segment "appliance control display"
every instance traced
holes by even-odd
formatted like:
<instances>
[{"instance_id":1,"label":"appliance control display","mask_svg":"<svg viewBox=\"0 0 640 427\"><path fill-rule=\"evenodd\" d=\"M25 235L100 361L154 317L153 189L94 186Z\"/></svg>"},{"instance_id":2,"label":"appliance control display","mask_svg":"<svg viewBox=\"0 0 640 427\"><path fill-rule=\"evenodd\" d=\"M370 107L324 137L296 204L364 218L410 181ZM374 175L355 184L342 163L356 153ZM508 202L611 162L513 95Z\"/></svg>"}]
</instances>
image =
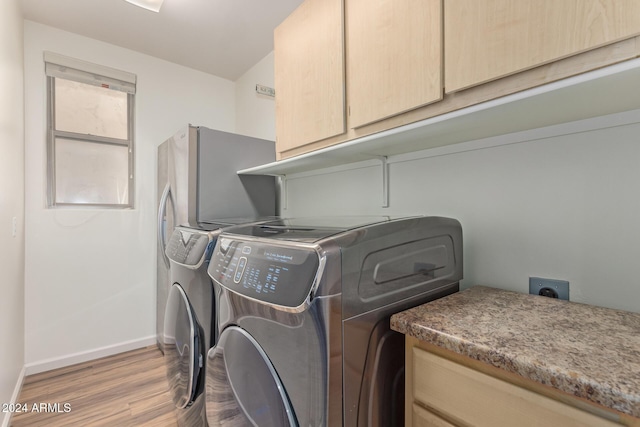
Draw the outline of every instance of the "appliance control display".
<instances>
[{"instance_id":1,"label":"appliance control display","mask_svg":"<svg viewBox=\"0 0 640 427\"><path fill-rule=\"evenodd\" d=\"M297 307L304 302L310 291L319 266L319 259L317 253L312 249L292 248L267 244L259 242L246 242L223 237L218 240L209 268L209 275L218 283L236 292L252 298L279 305L291 307Z\"/></svg>"},{"instance_id":2,"label":"appliance control display","mask_svg":"<svg viewBox=\"0 0 640 427\"><path fill-rule=\"evenodd\" d=\"M180 264L190 266L196 266L205 261L209 261L211 254L212 246L209 245L216 242L210 241L208 234L190 232L185 229L176 228L169 240L164 253L173 261Z\"/></svg>"}]
</instances>

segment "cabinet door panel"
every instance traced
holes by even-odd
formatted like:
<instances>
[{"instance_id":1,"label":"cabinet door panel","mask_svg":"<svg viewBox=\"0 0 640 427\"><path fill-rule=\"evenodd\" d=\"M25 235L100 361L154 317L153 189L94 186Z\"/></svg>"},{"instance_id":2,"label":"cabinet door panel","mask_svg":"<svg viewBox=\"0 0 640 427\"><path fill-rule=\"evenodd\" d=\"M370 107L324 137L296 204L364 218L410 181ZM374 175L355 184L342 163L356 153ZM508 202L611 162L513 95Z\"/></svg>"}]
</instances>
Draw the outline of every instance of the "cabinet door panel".
<instances>
[{"instance_id":1,"label":"cabinet door panel","mask_svg":"<svg viewBox=\"0 0 640 427\"><path fill-rule=\"evenodd\" d=\"M444 0L445 91L448 93L508 75L591 49L640 34L640 0L529 0L525 1L503 0Z\"/></svg>"},{"instance_id":2,"label":"cabinet door panel","mask_svg":"<svg viewBox=\"0 0 640 427\"><path fill-rule=\"evenodd\" d=\"M280 152L343 133L345 129L343 5L341 0L305 0L274 32L274 49L276 104L276 150Z\"/></svg>"},{"instance_id":3,"label":"cabinet door panel","mask_svg":"<svg viewBox=\"0 0 640 427\"><path fill-rule=\"evenodd\" d=\"M349 128L356 128L421 106L442 99L442 0L346 0L347 86L349 109Z\"/></svg>"}]
</instances>

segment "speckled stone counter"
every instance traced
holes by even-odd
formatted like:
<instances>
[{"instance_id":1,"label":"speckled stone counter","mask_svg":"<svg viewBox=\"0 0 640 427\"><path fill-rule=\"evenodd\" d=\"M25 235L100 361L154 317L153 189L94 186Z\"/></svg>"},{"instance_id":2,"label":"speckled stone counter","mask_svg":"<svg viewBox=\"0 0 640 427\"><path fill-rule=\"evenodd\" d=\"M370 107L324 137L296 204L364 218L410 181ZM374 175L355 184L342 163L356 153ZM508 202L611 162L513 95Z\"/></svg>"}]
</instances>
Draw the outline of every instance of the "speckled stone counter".
<instances>
[{"instance_id":1,"label":"speckled stone counter","mask_svg":"<svg viewBox=\"0 0 640 427\"><path fill-rule=\"evenodd\" d=\"M394 315L391 319L391 329L494 366L604 406L640 418L640 314L598 307L478 286Z\"/></svg>"}]
</instances>

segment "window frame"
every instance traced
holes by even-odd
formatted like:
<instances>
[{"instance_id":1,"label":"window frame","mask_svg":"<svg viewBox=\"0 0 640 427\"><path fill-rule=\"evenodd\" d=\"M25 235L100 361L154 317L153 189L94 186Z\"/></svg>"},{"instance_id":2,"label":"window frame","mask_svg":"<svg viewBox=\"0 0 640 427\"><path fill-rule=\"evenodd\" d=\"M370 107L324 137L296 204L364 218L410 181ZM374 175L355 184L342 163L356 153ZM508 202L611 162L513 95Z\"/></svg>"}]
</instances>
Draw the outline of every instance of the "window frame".
<instances>
[{"instance_id":1,"label":"window frame","mask_svg":"<svg viewBox=\"0 0 640 427\"><path fill-rule=\"evenodd\" d=\"M55 130L55 82L56 78L88 84L80 79L69 78L47 75L47 162L47 204L49 208L68 207L85 208L133 209L135 197L135 179L134 168L135 164L134 151L134 124L135 94L125 91L127 95L127 139L123 139L65 131ZM117 203L80 203L56 202L56 138L63 138L89 144L103 144L127 147L128 155L128 202L123 204ZM111 90L119 90L109 88Z\"/></svg>"}]
</instances>

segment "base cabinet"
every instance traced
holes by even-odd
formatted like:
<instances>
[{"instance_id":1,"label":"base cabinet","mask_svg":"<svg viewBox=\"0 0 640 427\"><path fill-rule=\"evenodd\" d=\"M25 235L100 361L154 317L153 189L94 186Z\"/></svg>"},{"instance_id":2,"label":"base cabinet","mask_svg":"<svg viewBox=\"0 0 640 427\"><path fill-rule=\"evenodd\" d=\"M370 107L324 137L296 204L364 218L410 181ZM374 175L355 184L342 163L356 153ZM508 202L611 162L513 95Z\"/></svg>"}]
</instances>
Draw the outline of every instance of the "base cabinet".
<instances>
[{"instance_id":1,"label":"base cabinet","mask_svg":"<svg viewBox=\"0 0 640 427\"><path fill-rule=\"evenodd\" d=\"M498 378L492 376L428 351L421 342L408 337L406 352L406 426L414 427L431 426L437 427L468 426L504 427L521 426L569 427L588 426L611 427L634 424L614 421L618 414L608 414L605 410L594 405L593 411L613 419L610 420ZM580 400L581 409L588 404Z\"/></svg>"}]
</instances>

